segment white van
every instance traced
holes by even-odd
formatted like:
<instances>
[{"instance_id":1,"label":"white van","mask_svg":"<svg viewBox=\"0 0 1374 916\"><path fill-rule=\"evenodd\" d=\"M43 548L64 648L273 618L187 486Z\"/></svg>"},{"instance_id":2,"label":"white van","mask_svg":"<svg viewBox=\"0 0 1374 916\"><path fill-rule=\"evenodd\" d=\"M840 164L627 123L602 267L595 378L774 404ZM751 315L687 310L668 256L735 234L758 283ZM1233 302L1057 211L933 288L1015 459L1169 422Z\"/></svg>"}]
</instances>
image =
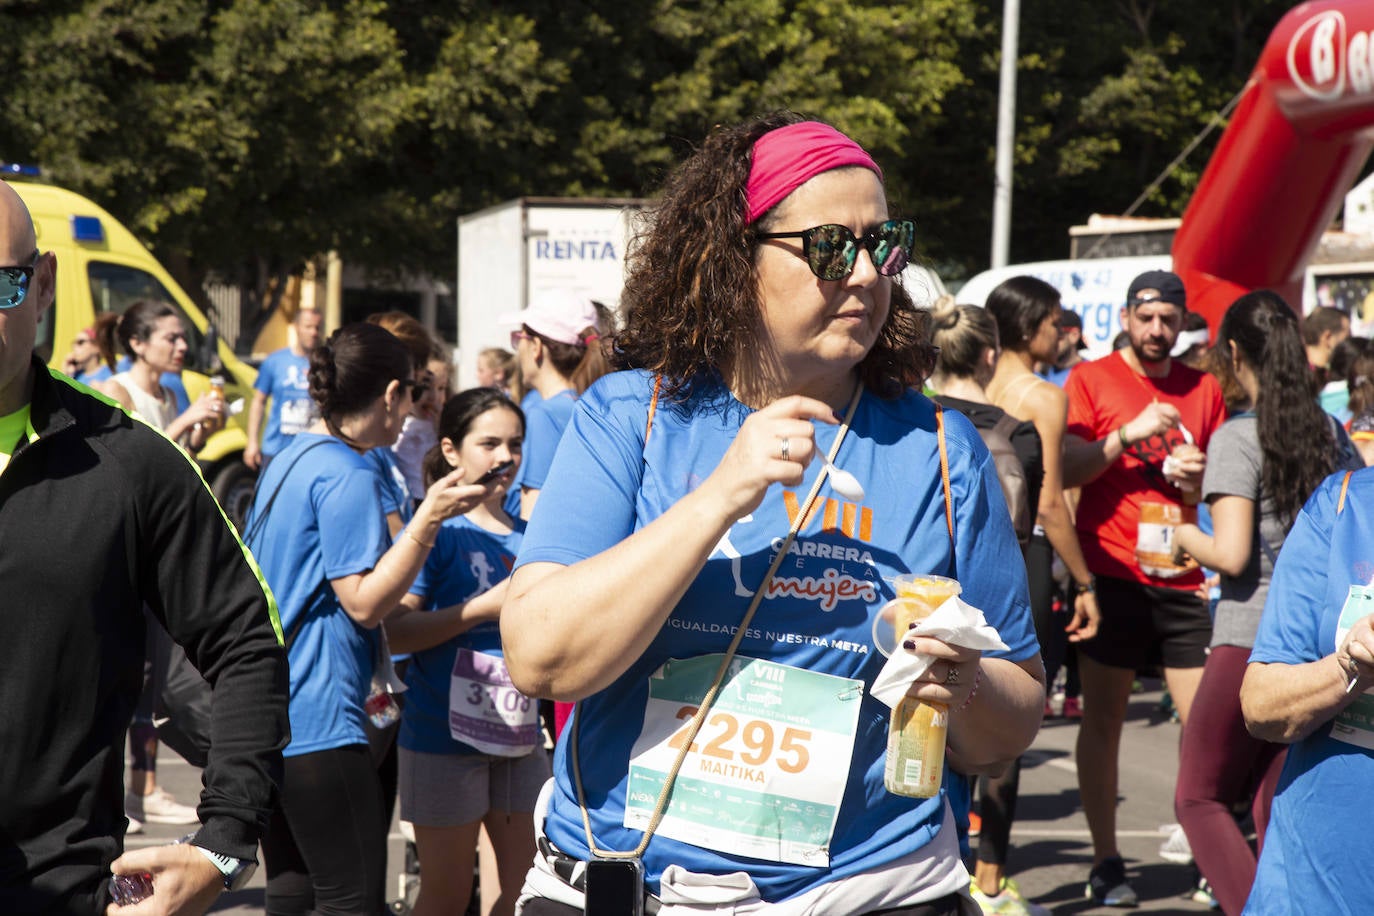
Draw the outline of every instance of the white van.
<instances>
[{"instance_id":1,"label":"white van","mask_svg":"<svg viewBox=\"0 0 1374 916\"><path fill-rule=\"evenodd\" d=\"M1100 357L1111 352L1111 342L1121 330L1120 315L1130 283L1140 273L1150 270L1172 270L1172 258L1167 255L1143 256L1033 262L992 269L978 274L965 283L955 295L958 302L983 306L992 289L1013 276L1029 275L1045 281L1059 290L1064 308L1076 311L1082 319L1084 340L1088 347L1088 358Z\"/></svg>"}]
</instances>

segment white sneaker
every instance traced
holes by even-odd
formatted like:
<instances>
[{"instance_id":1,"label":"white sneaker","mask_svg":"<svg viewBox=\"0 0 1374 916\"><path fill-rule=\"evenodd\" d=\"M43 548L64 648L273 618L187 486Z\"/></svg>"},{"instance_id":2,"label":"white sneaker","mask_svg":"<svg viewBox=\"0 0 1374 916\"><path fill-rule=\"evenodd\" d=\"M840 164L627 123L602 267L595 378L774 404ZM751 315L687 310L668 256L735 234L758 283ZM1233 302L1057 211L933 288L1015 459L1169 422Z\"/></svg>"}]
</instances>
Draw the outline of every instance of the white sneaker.
<instances>
[{"instance_id":1,"label":"white sneaker","mask_svg":"<svg viewBox=\"0 0 1374 916\"><path fill-rule=\"evenodd\" d=\"M1003 877L998 895L990 897L982 892L975 879L971 882L970 893L973 899L979 906L985 916L1050 916L1051 911L1045 907L1025 899L1014 881Z\"/></svg>"},{"instance_id":2,"label":"white sneaker","mask_svg":"<svg viewBox=\"0 0 1374 916\"><path fill-rule=\"evenodd\" d=\"M1159 833L1168 835L1159 848L1159 855L1165 861L1177 864L1189 864L1193 862L1193 856L1189 842L1183 828L1178 824L1162 825Z\"/></svg>"},{"instance_id":3,"label":"white sneaker","mask_svg":"<svg viewBox=\"0 0 1374 916\"><path fill-rule=\"evenodd\" d=\"M125 803L126 815L131 821L136 820L151 823L179 825L186 825L198 823L199 819L195 809L177 802L166 790L159 786L146 796L138 795L131 792L126 794Z\"/></svg>"},{"instance_id":4,"label":"white sneaker","mask_svg":"<svg viewBox=\"0 0 1374 916\"><path fill-rule=\"evenodd\" d=\"M126 835L140 834L144 832L143 824L139 819L129 817L126 812L126 817L128 824L126 831Z\"/></svg>"}]
</instances>

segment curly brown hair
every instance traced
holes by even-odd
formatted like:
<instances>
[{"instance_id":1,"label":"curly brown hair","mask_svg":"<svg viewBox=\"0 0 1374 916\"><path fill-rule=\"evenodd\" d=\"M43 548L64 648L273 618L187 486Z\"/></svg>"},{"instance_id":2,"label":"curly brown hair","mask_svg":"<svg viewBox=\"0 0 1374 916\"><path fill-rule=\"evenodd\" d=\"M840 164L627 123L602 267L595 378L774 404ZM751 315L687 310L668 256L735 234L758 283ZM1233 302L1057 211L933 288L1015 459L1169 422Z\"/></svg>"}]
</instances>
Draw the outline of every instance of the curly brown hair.
<instances>
[{"instance_id":1,"label":"curly brown hair","mask_svg":"<svg viewBox=\"0 0 1374 916\"><path fill-rule=\"evenodd\" d=\"M770 230L777 206L751 224L746 222L746 189L755 141L771 130L808 119L794 112L781 110L739 125L714 129L701 146L668 177L659 200L640 216L644 221L627 251L627 275L621 302L627 325L615 340L618 366L650 370L664 379L664 396L681 400L689 395L693 384L748 349L762 311L755 268L755 230ZM888 317L873 347L858 366L866 386L883 398L898 398L907 386L919 386L934 366L927 311L917 308L900 283L893 283Z\"/></svg>"}]
</instances>

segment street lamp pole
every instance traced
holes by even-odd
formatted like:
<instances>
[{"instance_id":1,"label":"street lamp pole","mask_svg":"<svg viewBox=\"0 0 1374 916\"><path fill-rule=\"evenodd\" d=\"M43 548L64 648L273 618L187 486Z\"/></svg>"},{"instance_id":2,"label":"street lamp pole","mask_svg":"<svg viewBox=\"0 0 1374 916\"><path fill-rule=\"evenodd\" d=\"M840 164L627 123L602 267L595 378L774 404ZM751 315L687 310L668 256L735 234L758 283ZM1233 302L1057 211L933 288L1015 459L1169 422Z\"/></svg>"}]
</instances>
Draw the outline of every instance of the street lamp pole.
<instances>
[{"instance_id":1,"label":"street lamp pole","mask_svg":"<svg viewBox=\"0 0 1374 916\"><path fill-rule=\"evenodd\" d=\"M1019 0L1004 0L1004 8L999 90L991 266L995 268L1006 266L1009 258L1015 129L1016 68L1019 22Z\"/></svg>"}]
</instances>

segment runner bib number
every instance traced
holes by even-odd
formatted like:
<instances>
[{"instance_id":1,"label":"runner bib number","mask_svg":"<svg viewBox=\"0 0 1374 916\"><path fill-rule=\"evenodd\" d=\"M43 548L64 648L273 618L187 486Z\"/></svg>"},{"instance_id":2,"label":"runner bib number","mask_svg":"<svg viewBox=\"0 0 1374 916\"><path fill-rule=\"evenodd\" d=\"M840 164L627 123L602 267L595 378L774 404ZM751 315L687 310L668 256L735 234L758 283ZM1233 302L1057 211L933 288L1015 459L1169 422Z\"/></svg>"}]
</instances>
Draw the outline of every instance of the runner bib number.
<instances>
[{"instance_id":1,"label":"runner bib number","mask_svg":"<svg viewBox=\"0 0 1374 916\"><path fill-rule=\"evenodd\" d=\"M1180 564L1173 561L1173 536L1175 528L1181 523L1196 521L1196 509L1173 504L1145 501L1140 504L1137 532L1136 554L1138 565L1148 575L1161 578L1174 578L1198 569L1198 564L1191 558L1187 558Z\"/></svg>"},{"instance_id":2,"label":"runner bib number","mask_svg":"<svg viewBox=\"0 0 1374 916\"><path fill-rule=\"evenodd\" d=\"M1332 727L1331 736L1338 740L1374 751L1374 696L1361 694L1335 717ZM1334 641L1337 651L1344 642L1347 634L1356 622L1374 612L1374 587L1351 585L1338 622Z\"/></svg>"},{"instance_id":3,"label":"runner bib number","mask_svg":"<svg viewBox=\"0 0 1374 916\"><path fill-rule=\"evenodd\" d=\"M701 847L771 861L822 867L829 863L829 847L849 773L864 682L737 656L676 779L658 834ZM724 658L718 654L683 660L670 660L650 678L643 730L632 748L624 826L646 830L666 777L686 738L686 731Z\"/></svg>"},{"instance_id":4,"label":"runner bib number","mask_svg":"<svg viewBox=\"0 0 1374 916\"><path fill-rule=\"evenodd\" d=\"M539 738L537 705L532 699L520 693L513 685L504 661L500 657L459 648L452 671L449 704L449 723L451 737L487 754L510 757L525 756L537 746Z\"/></svg>"}]
</instances>

